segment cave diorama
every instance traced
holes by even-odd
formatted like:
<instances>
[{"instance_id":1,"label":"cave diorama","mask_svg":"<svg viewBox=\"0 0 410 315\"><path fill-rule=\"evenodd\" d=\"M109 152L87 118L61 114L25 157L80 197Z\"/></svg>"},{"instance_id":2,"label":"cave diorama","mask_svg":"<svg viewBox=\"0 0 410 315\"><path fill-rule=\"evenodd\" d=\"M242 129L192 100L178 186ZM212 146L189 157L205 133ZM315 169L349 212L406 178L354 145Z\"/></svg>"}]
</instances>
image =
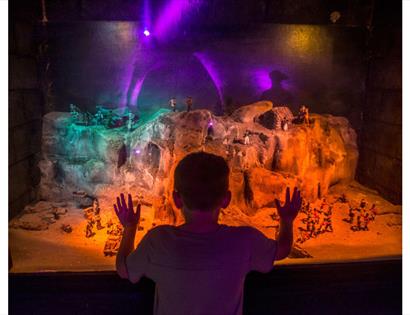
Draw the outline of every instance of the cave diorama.
<instances>
[{"instance_id":1,"label":"cave diorama","mask_svg":"<svg viewBox=\"0 0 410 315\"><path fill-rule=\"evenodd\" d=\"M362 5L347 0L345 8L330 2L309 2L316 14L304 9L304 1L239 1L227 1L220 5L215 1L165 1L115 1L99 2L93 1L62 2L42 1L35 4L35 22L30 34L23 26L13 28L11 52L14 56L11 87L9 248L15 273L58 271L113 271L122 233L113 205L119 193L130 193L135 204L141 204L141 219L136 236L136 244L153 227L161 225L181 225L185 220L172 199L174 171L178 162L189 153L202 151L222 156L230 166L229 183L233 201L220 214L220 223L235 226L253 226L270 238L277 237L279 222L275 199L284 200L286 187L301 189L302 207L294 225L294 244L290 256L278 264L299 264L367 261L402 258L401 157L401 71L401 31L384 31L384 6ZM35 66L31 67L19 64L30 57Z\"/></svg>"},{"instance_id":2,"label":"cave diorama","mask_svg":"<svg viewBox=\"0 0 410 315\"><path fill-rule=\"evenodd\" d=\"M161 109L149 115L139 116L128 109L112 110L98 107L94 115L80 110L77 106L71 105L70 112L52 112L44 115L43 122L40 196L41 201L27 206L21 214L10 222L11 243L17 271L112 269L122 231L113 208L116 196L123 192L131 192L134 202L142 205L141 220L137 235L138 241L149 229L162 224L178 225L184 223L182 215L172 202L173 174L177 162L190 152L203 151L223 156L230 165L230 188L233 198L229 207L221 212L220 222L229 225L252 225L273 239L278 231L278 217L274 202L275 198L283 199L286 187L300 187L304 201L295 228L295 244L287 263L318 262L376 258L401 255L401 208L386 201L375 192L354 181L358 157L356 134L345 117L309 113L308 106L302 106L295 116L287 106L275 106L269 101L261 101L253 104L242 106L229 115L217 116L205 109L176 111L172 109Z\"/></svg>"}]
</instances>

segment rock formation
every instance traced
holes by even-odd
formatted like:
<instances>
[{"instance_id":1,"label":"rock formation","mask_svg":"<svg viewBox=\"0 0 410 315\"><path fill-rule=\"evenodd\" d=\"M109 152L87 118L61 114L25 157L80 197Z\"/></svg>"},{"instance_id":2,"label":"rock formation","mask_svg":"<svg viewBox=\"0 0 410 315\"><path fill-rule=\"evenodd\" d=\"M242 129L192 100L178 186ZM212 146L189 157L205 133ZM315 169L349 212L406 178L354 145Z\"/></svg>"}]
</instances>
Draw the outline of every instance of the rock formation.
<instances>
[{"instance_id":1,"label":"rock formation","mask_svg":"<svg viewBox=\"0 0 410 315\"><path fill-rule=\"evenodd\" d=\"M230 165L230 187L233 197L231 207L235 207L248 216L254 216L261 208L272 207L274 199L282 197L286 186L297 186L301 188L303 198L312 201L327 194L329 187L337 183L348 182L354 178L358 154L355 131L351 128L346 118L327 115L312 114L313 125L291 125L287 131L265 128L258 118L268 112L277 112L270 102L259 102L238 109L231 116L216 116L206 110L173 113L167 110L161 110L149 117L141 117L136 129L129 131L125 128L108 129L103 126L79 126L74 124L69 114L53 112L45 115L43 126L43 157L39 165L42 173L40 194L43 200L57 201L72 200L74 191L83 191L88 195L100 198L116 192L127 191L142 194L155 208L155 217L167 218L174 223L182 217L172 209L171 193L173 186L173 173L178 161L188 153L202 150L224 156ZM207 131L210 121L213 126L213 135L207 137ZM250 144L245 144L244 137L247 132Z\"/></svg>"}]
</instances>

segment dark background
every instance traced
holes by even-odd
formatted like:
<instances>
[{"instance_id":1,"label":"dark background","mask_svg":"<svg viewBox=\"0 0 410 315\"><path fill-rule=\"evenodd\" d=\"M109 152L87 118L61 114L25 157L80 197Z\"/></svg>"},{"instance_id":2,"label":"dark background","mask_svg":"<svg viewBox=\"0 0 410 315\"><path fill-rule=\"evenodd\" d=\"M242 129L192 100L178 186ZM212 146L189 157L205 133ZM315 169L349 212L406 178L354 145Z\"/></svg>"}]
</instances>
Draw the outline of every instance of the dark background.
<instances>
[{"instance_id":1,"label":"dark background","mask_svg":"<svg viewBox=\"0 0 410 315\"><path fill-rule=\"evenodd\" d=\"M194 98L194 108L207 108L219 113L230 111L238 106L258 101L270 86L269 72L276 69L287 76L282 89L291 96L290 106L294 113L301 104L307 104L313 112L347 116L358 135L360 154L356 179L361 183L377 190L386 198L395 203L401 203L401 133L402 120L401 81L401 1L355 0L326 1L322 0L264 0L259 1L233 0L186 0L181 14L175 15L175 1L152 0L148 2L117 0L104 1L86 0L45 1L48 24L42 25L41 1L15 0L10 3L10 32L9 51L10 57L9 140L9 215L14 216L28 203L35 200L40 174L37 165L41 152L41 117L49 111L68 111L70 102L93 113L96 104L114 107L129 106L144 112L167 106L168 99L174 95L182 108L184 98L189 95ZM338 10L342 16L334 25L330 20L330 13ZM146 38L141 34L145 26L152 31L152 36ZM149 16L144 14L144 4L149 3Z\"/></svg>"}]
</instances>

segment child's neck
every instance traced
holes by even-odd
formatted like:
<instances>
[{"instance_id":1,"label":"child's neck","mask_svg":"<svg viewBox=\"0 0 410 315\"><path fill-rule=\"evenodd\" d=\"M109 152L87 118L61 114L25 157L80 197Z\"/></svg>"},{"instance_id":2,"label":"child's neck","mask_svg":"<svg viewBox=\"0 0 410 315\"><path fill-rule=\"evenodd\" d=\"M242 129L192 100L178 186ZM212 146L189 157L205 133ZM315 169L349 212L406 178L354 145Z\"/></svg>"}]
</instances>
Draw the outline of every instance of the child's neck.
<instances>
[{"instance_id":1,"label":"child's neck","mask_svg":"<svg viewBox=\"0 0 410 315\"><path fill-rule=\"evenodd\" d=\"M186 231L198 233L206 233L215 231L219 229L218 218L218 211L210 211L212 212L204 211L193 211L187 210L189 211L185 211L185 223L179 227Z\"/></svg>"}]
</instances>

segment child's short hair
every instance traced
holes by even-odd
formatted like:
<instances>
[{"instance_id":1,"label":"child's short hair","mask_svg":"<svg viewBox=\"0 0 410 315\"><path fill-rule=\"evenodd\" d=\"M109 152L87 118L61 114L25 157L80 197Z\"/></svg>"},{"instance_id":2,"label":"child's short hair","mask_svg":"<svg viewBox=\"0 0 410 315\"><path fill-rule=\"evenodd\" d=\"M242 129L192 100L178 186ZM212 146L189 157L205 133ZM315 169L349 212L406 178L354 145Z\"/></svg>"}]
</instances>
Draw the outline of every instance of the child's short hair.
<instances>
[{"instance_id":1,"label":"child's short hair","mask_svg":"<svg viewBox=\"0 0 410 315\"><path fill-rule=\"evenodd\" d=\"M228 190L229 186L229 167L226 161L221 157L213 154L202 152L195 152L187 155L180 161L175 170L174 177L174 188L181 196L185 206L189 209L196 210L207 211L212 210L217 207Z\"/></svg>"}]
</instances>

